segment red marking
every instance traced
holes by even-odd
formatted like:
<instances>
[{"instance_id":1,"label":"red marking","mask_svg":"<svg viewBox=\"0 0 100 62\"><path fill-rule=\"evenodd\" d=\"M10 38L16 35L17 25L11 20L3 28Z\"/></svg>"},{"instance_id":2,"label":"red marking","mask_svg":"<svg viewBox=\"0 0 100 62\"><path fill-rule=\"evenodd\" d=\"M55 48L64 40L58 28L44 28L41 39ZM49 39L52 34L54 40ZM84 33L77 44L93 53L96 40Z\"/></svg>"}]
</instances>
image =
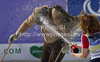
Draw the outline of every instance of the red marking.
<instances>
[{"instance_id":1,"label":"red marking","mask_svg":"<svg viewBox=\"0 0 100 62\"><path fill-rule=\"evenodd\" d=\"M91 43L90 44L91 46Z\"/></svg>"},{"instance_id":2,"label":"red marking","mask_svg":"<svg viewBox=\"0 0 100 62\"><path fill-rule=\"evenodd\" d=\"M99 31L95 30L94 29L94 33L97 33Z\"/></svg>"},{"instance_id":3,"label":"red marking","mask_svg":"<svg viewBox=\"0 0 100 62\"><path fill-rule=\"evenodd\" d=\"M72 46L71 50L72 48L72 52L75 47L76 49L76 46Z\"/></svg>"},{"instance_id":4,"label":"red marking","mask_svg":"<svg viewBox=\"0 0 100 62\"><path fill-rule=\"evenodd\" d=\"M46 16L49 17L49 15Z\"/></svg>"}]
</instances>

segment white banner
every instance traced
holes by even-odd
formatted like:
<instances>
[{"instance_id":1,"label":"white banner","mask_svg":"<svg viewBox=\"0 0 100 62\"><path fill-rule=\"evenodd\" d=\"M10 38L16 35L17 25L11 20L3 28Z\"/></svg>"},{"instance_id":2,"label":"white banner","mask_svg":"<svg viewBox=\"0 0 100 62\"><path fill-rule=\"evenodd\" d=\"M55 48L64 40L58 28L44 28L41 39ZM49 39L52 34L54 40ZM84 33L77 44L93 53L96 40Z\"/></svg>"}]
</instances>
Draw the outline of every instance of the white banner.
<instances>
[{"instance_id":1,"label":"white banner","mask_svg":"<svg viewBox=\"0 0 100 62\"><path fill-rule=\"evenodd\" d=\"M40 60L43 46L43 43L32 43L28 44L12 44L9 49L4 59L5 60ZM68 53L67 52L63 59L64 60L82 60L82 59L75 57L74 58L71 54L70 55L71 51L70 49ZM1 60L5 52L7 47L8 47L8 44L0 44L0 47L3 47L1 48L0 49L0 58ZM80 51L81 53L81 50ZM88 58L87 57L87 59L88 59Z\"/></svg>"}]
</instances>

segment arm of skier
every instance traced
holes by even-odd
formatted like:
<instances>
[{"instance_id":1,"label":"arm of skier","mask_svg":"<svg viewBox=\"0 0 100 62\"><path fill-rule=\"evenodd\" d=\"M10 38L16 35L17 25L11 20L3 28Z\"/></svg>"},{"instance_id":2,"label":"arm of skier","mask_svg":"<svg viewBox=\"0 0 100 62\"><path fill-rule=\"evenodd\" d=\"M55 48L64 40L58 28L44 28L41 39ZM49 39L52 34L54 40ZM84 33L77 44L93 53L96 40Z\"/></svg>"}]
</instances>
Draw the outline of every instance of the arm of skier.
<instances>
[{"instance_id":1,"label":"arm of skier","mask_svg":"<svg viewBox=\"0 0 100 62\"><path fill-rule=\"evenodd\" d=\"M8 41L9 41L10 44L12 41L13 40L17 40L22 34L28 30L28 28L32 27L35 23L34 20L34 14L35 10L26 20L22 23L16 32L16 33L11 35ZM13 37L13 38L12 39L12 37Z\"/></svg>"}]
</instances>

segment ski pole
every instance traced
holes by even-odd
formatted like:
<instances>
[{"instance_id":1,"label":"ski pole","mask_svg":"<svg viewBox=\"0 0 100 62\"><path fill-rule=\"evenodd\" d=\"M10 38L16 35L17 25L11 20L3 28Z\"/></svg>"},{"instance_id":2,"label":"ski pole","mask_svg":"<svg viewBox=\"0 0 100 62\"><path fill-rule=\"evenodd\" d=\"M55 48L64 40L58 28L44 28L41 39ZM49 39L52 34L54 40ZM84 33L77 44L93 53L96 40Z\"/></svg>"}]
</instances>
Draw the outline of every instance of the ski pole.
<instances>
[{"instance_id":1,"label":"ski pole","mask_svg":"<svg viewBox=\"0 0 100 62\"><path fill-rule=\"evenodd\" d=\"M10 47L13 40L13 36L11 40L11 41L7 49L6 50L6 51L1 60L1 62L2 62L9 48Z\"/></svg>"}]
</instances>

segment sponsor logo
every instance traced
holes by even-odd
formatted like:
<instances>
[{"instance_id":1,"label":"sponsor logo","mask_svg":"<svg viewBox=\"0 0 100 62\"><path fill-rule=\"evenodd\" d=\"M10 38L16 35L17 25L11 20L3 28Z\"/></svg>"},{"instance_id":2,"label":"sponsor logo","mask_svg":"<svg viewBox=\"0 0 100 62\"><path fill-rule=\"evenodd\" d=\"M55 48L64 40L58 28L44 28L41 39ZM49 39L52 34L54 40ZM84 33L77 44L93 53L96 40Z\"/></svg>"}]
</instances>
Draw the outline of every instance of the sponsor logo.
<instances>
[{"instance_id":1,"label":"sponsor logo","mask_svg":"<svg viewBox=\"0 0 100 62\"><path fill-rule=\"evenodd\" d=\"M21 54L21 48L10 48L6 54ZM4 54L6 51L6 50L5 48L3 53L0 54Z\"/></svg>"},{"instance_id":2,"label":"sponsor logo","mask_svg":"<svg viewBox=\"0 0 100 62\"><path fill-rule=\"evenodd\" d=\"M32 55L37 58L41 58L41 57L43 46L40 47L36 46L32 46L30 49L30 51L31 55Z\"/></svg>"},{"instance_id":3,"label":"sponsor logo","mask_svg":"<svg viewBox=\"0 0 100 62\"><path fill-rule=\"evenodd\" d=\"M35 57L39 59L41 58L41 57L43 46L39 47L37 46L34 46L30 47L30 54ZM66 51L66 54L70 54L72 52L71 48L67 53ZM81 49L79 49L80 54L81 53Z\"/></svg>"},{"instance_id":4,"label":"sponsor logo","mask_svg":"<svg viewBox=\"0 0 100 62\"><path fill-rule=\"evenodd\" d=\"M85 2L83 4L83 9L86 13L87 11L87 10L92 14L97 15L95 16L100 16L100 0L98 0L98 1L97 5L99 2L99 6L96 7L98 7L98 11L97 12L92 9L91 6L92 4L90 3L94 0L85 0Z\"/></svg>"}]
</instances>

